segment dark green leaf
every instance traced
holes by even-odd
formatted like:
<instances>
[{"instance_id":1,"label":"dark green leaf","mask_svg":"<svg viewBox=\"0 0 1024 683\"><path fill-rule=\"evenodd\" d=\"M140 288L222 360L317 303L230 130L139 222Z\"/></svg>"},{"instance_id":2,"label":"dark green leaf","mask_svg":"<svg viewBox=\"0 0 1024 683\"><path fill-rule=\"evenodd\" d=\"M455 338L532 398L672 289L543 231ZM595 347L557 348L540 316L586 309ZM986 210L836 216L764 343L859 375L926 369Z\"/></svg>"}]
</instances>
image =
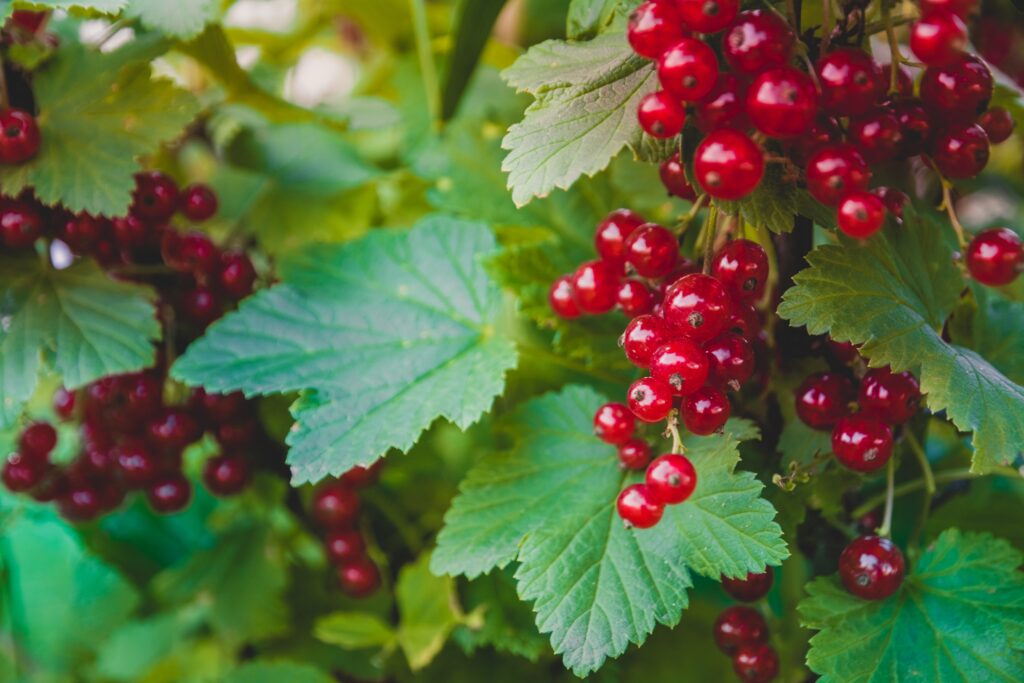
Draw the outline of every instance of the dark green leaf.
<instances>
[{"instance_id":1,"label":"dark green leaf","mask_svg":"<svg viewBox=\"0 0 1024 683\"><path fill-rule=\"evenodd\" d=\"M454 44L448 58L442 90L442 119L447 120L453 116L491 34L492 28L507 0L460 0L456 10L456 25L453 32Z\"/></svg>"}]
</instances>

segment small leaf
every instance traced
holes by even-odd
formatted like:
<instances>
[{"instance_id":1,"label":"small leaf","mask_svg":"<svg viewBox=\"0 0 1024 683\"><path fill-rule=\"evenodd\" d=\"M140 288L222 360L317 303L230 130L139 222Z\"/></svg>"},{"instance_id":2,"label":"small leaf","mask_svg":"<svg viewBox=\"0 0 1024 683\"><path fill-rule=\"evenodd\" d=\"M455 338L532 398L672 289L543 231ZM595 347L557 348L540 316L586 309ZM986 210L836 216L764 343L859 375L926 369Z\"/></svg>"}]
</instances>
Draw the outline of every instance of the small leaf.
<instances>
[{"instance_id":1,"label":"small leaf","mask_svg":"<svg viewBox=\"0 0 1024 683\"><path fill-rule=\"evenodd\" d=\"M428 665L442 649L450 633L459 622L460 617L452 608L457 604L454 592L454 582L450 577L433 575L429 568L430 554L423 554L415 562L403 568L399 575L395 593L400 617L396 638L412 670L417 671Z\"/></svg>"},{"instance_id":2,"label":"small leaf","mask_svg":"<svg viewBox=\"0 0 1024 683\"><path fill-rule=\"evenodd\" d=\"M220 0L176 0L172 3L165 0L129 0L126 15L139 18L144 26L170 36L186 39L194 37L202 32L207 23L215 20L219 16Z\"/></svg>"},{"instance_id":3,"label":"small leaf","mask_svg":"<svg viewBox=\"0 0 1024 683\"><path fill-rule=\"evenodd\" d=\"M788 233L793 230L795 216L800 210L800 192L793 182L783 177L783 163L768 163L762 180L751 194L739 201L729 201L715 200L716 205L726 213L740 216L753 226L766 228L775 233Z\"/></svg>"},{"instance_id":4,"label":"small leaf","mask_svg":"<svg viewBox=\"0 0 1024 683\"><path fill-rule=\"evenodd\" d=\"M483 623L477 627L465 626L455 631L453 637L471 655L484 645L489 645L499 652L507 652L536 662L542 654L548 650L547 639L539 633L533 619L533 613L528 604L521 601L516 593L513 571L506 570L494 570L469 582L462 592L465 599L465 609L474 611L478 609L483 610Z\"/></svg>"},{"instance_id":5,"label":"small leaf","mask_svg":"<svg viewBox=\"0 0 1024 683\"><path fill-rule=\"evenodd\" d=\"M318 619L314 628L314 635L321 641L347 649L384 648L394 641L395 635L391 627L375 614L363 612L337 612Z\"/></svg>"},{"instance_id":6,"label":"small leaf","mask_svg":"<svg viewBox=\"0 0 1024 683\"><path fill-rule=\"evenodd\" d=\"M975 304L966 311L964 307L958 308L948 327L952 341L972 349L978 353L1010 379L1019 384L1024 383L1024 339L1024 302L1010 301L988 287L977 285L972 287Z\"/></svg>"}]
</instances>

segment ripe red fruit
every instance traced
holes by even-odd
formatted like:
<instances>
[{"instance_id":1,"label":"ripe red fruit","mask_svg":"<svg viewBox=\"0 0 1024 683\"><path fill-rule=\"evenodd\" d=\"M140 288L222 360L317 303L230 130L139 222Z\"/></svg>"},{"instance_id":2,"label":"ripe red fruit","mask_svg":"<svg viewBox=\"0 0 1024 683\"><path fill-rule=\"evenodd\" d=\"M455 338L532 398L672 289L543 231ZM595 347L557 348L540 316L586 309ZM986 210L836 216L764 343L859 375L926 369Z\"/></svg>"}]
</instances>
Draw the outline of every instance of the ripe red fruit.
<instances>
[{"instance_id":1,"label":"ripe red fruit","mask_svg":"<svg viewBox=\"0 0 1024 683\"><path fill-rule=\"evenodd\" d=\"M112 230L115 242L119 248L130 250L140 249L146 245L150 237L150 227L137 216L129 215L130 216L115 218L112 222Z\"/></svg>"},{"instance_id":2,"label":"ripe red fruit","mask_svg":"<svg viewBox=\"0 0 1024 683\"><path fill-rule=\"evenodd\" d=\"M753 373L755 362L753 350L749 342L742 337L731 332L726 332L705 344L704 348L709 364L709 382L717 387L738 390L741 385L748 380Z\"/></svg>"},{"instance_id":3,"label":"ripe red fruit","mask_svg":"<svg viewBox=\"0 0 1024 683\"><path fill-rule=\"evenodd\" d=\"M967 251L967 265L970 275L980 283L990 286L1002 286L1013 282L1024 268L1024 244L1019 236L1008 228L996 228L981 232L972 239Z\"/></svg>"},{"instance_id":4,"label":"ripe red fruit","mask_svg":"<svg viewBox=\"0 0 1024 683\"><path fill-rule=\"evenodd\" d=\"M713 635L718 648L726 653L731 654L741 647L765 642L768 637L768 630L767 625L760 613L749 607L743 606L733 606L721 611L714 625Z\"/></svg>"},{"instance_id":5,"label":"ripe red fruit","mask_svg":"<svg viewBox=\"0 0 1024 683\"><path fill-rule=\"evenodd\" d=\"M1012 134L1015 128L1015 121L1007 110L1001 107L992 107L986 111L978 118L977 123L985 130L991 144L998 144L1008 139Z\"/></svg>"},{"instance_id":6,"label":"ripe red fruit","mask_svg":"<svg viewBox=\"0 0 1024 683\"><path fill-rule=\"evenodd\" d=\"M844 133L834 117L819 117L805 134L787 141L790 147L795 152L794 159L805 159L811 155L816 153L824 147L833 145L842 141Z\"/></svg>"},{"instance_id":7,"label":"ripe red fruit","mask_svg":"<svg viewBox=\"0 0 1024 683\"><path fill-rule=\"evenodd\" d=\"M86 213L68 216L63 222L59 231L59 238L63 241L75 252L81 254L90 251L106 232L107 225L104 220L96 218Z\"/></svg>"},{"instance_id":8,"label":"ripe red fruit","mask_svg":"<svg viewBox=\"0 0 1024 683\"><path fill-rule=\"evenodd\" d=\"M651 312L655 304L654 296L644 283L638 280L628 279L620 283L617 293L617 304L626 316L631 318Z\"/></svg>"},{"instance_id":9,"label":"ripe red fruit","mask_svg":"<svg viewBox=\"0 0 1024 683\"><path fill-rule=\"evenodd\" d=\"M908 97L895 100L886 107L895 118L901 134L901 141L897 152L904 157L909 157L924 153L931 136L933 126L931 117L921 100L913 97Z\"/></svg>"},{"instance_id":10,"label":"ripe red fruit","mask_svg":"<svg viewBox=\"0 0 1024 683\"><path fill-rule=\"evenodd\" d=\"M368 466L356 466L344 473L339 479L342 484L354 488L359 489L364 488L373 484L378 480L381 468L383 467L383 460L380 459Z\"/></svg>"},{"instance_id":11,"label":"ripe red fruit","mask_svg":"<svg viewBox=\"0 0 1024 683\"><path fill-rule=\"evenodd\" d=\"M666 418L672 407L673 390L668 384L650 377L646 377L636 381L630 387L628 391L628 404L631 411L640 420L651 423L660 421Z\"/></svg>"},{"instance_id":12,"label":"ripe red fruit","mask_svg":"<svg viewBox=\"0 0 1024 683\"><path fill-rule=\"evenodd\" d=\"M619 278L616 268L603 261L596 260L582 263L573 276L572 283L575 303L582 311L595 314L604 313L612 309L616 302L617 287Z\"/></svg>"},{"instance_id":13,"label":"ripe red fruit","mask_svg":"<svg viewBox=\"0 0 1024 683\"><path fill-rule=\"evenodd\" d=\"M681 454L670 453L660 456L653 461L648 468L645 477L645 481L649 494L658 502L665 505L682 503L691 496L697 484L697 474L690 460Z\"/></svg>"},{"instance_id":14,"label":"ripe red fruit","mask_svg":"<svg viewBox=\"0 0 1024 683\"><path fill-rule=\"evenodd\" d=\"M46 422L36 422L31 424L23 430L19 438L19 451L27 458L45 460L53 450L57 442L57 433L53 426Z\"/></svg>"},{"instance_id":15,"label":"ripe red fruit","mask_svg":"<svg viewBox=\"0 0 1024 683\"><path fill-rule=\"evenodd\" d=\"M897 65L897 86L894 94L904 97L912 97L914 90L914 84L912 75L903 65ZM880 65L881 72L886 79L886 84L891 84L892 63L885 63Z\"/></svg>"},{"instance_id":16,"label":"ripe red fruit","mask_svg":"<svg viewBox=\"0 0 1024 683\"><path fill-rule=\"evenodd\" d=\"M937 116L947 122L955 121L960 123L972 120L985 109L993 94L994 82L991 72L985 63L973 55L965 54L950 64L942 66L933 66L926 69L921 79L920 89L921 99L930 111L936 112Z\"/></svg>"},{"instance_id":17,"label":"ripe red fruit","mask_svg":"<svg viewBox=\"0 0 1024 683\"><path fill-rule=\"evenodd\" d=\"M199 286L185 292L182 298L182 310L189 321L201 326L205 326L220 317L222 310L214 292L205 287Z\"/></svg>"},{"instance_id":18,"label":"ripe red fruit","mask_svg":"<svg viewBox=\"0 0 1024 683\"><path fill-rule=\"evenodd\" d=\"M732 309L726 326L726 330L749 340L755 338L761 329L761 323L759 315L756 309L749 301L734 301L732 305Z\"/></svg>"},{"instance_id":19,"label":"ripe red fruit","mask_svg":"<svg viewBox=\"0 0 1024 683\"><path fill-rule=\"evenodd\" d=\"M821 203L831 206L837 205L844 196L853 191L866 190L871 177L871 173L863 157L852 145L838 144L822 148L812 156L808 163L806 171L806 179L809 192Z\"/></svg>"},{"instance_id":20,"label":"ripe red fruit","mask_svg":"<svg viewBox=\"0 0 1024 683\"><path fill-rule=\"evenodd\" d=\"M600 439L611 444L622 444L629 440L633 435L635 428L635 419L626 406L620 403L607 403L599 408L595 413L593 421L595 435Z\"/></svg>"},{"instance_id":21,"label":"ripe red fruit","mask_svg":"<svg viewBox=\"0 0 1024 683\"><path fill-rule=\"evenodd\" d=\"M838 116L856 116L872 109L885 92L887 83L880 66L865 51L855 48L841 48L833 51L819 59L816 68L821 91L820 102L822 108Z\"/></svg>"},{"instance_id":22,"label":"ripe red fruit","mask_svg":"<svg viewBox=\"0 0 1024 683\"><path fill-rule=\"evenodd\" d=\"M869 370L861 380L858 399L862 414L893 424L901 424L907 422L918 410L921 398L920 387L916 378L909 372L894 373L886 367Z\"/></svg>"},{"instance_id":23,"label":"ripe red fruit","mask_svg":"<svg viewBox=\"0 0 1024 683\"><path fill-rule=\"evenodd\" d=\"M216 423L224 423L240 417L245 409L246 402L244 395L240 392L234 392L226 394L210 393L200 388L195 393L193 399L196 405L202 412L207 420Z\"/></svg>"},{"instance_id":24,"label":"ripe red fruit","mask_svg":"<svg viewBox=\"0 0 1024 683\"><path fill-rule=\"evenodd\" d=\"M55 412L61 420L67 421L74 417L77 396L76 392L70 391L60 386L55 392L53 398L53 407Z\"/></svg>"},{"instance_id":25,"label":"ripe red fruit","mask_svg":"<svg viewBox=\"0 0 1024 683\"><path fill-rule=\"evenodd\" d=\"M672 94L665 91L655 91L642 98L638 106L637 117L641 128L648 134L657 138L670 138L679 134L682 130L685 123L686 113L683 107Z\"/></svg>"},{"instance_id":26,"label":"ripe red fruit","mask_svg":"<svg viewBox=\"0 0 1024 683\"><path fill-rule=\"evenodd\" d=\"M722 30L728 26L737 16L740 4L739 0L676 0L676 5L684 26L690 30L700 33L714 33Z\"/></svg>"},{"instance_id":27,"label":"ripe red fruit","mask_svg":"<svg viewBox=\"0 0 1024 683\"><path fill-rule=\"evenodd\" d=\"M788 64L792 56L795 43L795 36L788 23L774 12L765 10L751 10L740 13L722 37L722 49L725 60L735 71L752 75L764 69Z\"/></svg>"},{"instance_id":28,"label":"ripe red fruit","mask_svg":"<svg viewBox=\"0 0 1024 683\"><path fill-rule=\"evenodd\" d=\"M881 199L868 191L855 191L847 194L840 202L837 213L837 221L839 229L848 236L860 239L866 239L882 228L885 220L886 211L885 206Z\"/></svg>"},{"instance_id":29,"label":"ripe red fruit","mask_svg":"<svg viewBox=\"0 0 1024 683\"><path fill-rule=\"evenodd\" d=\"M149 420L157 416L162 403L163 383L152 374L148 373L137 373L122 377L121 397L124 402L122 408L130 420Z\"/></svg>"},{"instance_id":30,"label":"ripe red fruit","mask_svg":"<svg viewBox=\"0 0 1024 683\"><path fill-rule=\"evenodd\" d=\"M989 141L984 131L978 124L955 126L939 133L932 144L932 158L939 170L947 179L962 179L974 177L985 167L989 158Z\"/></svg>"},{"instance_id":31,"label":"ripe red fruit","mask_svg":"<svg viewBox=\"0 0 1024 683\"><path fill-rule=\"evenodd\" d=\"M751 193L759 183L764 173L764 154L760 147L743 133L728 129L721 129L709 133L697 148L694 161L695 175L702 188L712 197L730 200L739 199Z\"/></svg>"},{"instance_id":32,"label":"ripe red fruit","mask_svg":"<svg viewBox=\"0 0 1024 683\"><path fill-rule=\"evenodd\" d=\"M888 212L901 221L903 217L903 208L909 201L909 197L904 193L897 189L889 187L877 187L869 191L881 200Z\"/></svg>"},{"instance_id":33,"label":"ripe red fruit","mask_svg":"<svg viewBox=\"0 0 1024 683\"><path fill-rule=\"evenodd\" d=\"M681 414L683 423L689 432L701 436L709 435L723 428L731 413L731 406L727 397L722 391L710 386L705 386L683 398Z\"/></svg>"},{"instance_id":34,"label":"ripe red fruit","mask_svg":"<svg viewBox=\"0 0 1024 683\"><path fill-rule=\"evenodd\" d=\"M875 418L859 414L839 419L833 431L831 440L833 452L839 462L850 469L860 472L873 472L886 464L892 454L893 444L892 430L888 425Z\"/></svg>"},{"instance_id":35,"label":"ripe red fruit","mask_svg":"<svg viewBox=\"0 0 1024 683\"><path fill-rule=\"evenodd\" d=\"M962 20L950 11L937 10L923 16L912 27L909 41L912 52L920 61L929 66L941 66L951 63L961 56L967 44L967 30Z\"/></svg>"},{"instance_id":36,"label":"ripe red fruit","mask_svg":"<svg viewBox=\"0 0 1024 683\"><path fill-rule=\"evenodd\" d=\"M700 100L694 105L697 128L705 133L725 127L741 130L749 127L746 111L747 88L733 73L720 73L713 88Z\"/></svg>"},{"instance_id":37,"label":"ripe red fruit","mask_svg":"<svg viewBox=\"0 0 1024 683\"><path fill-rule=\"evenodd\" d=\"M245 488L249 480L249 468L247 459L240 455L225 454L209 458L205 463L203 471L203 482L208 490L218 496L230 496L238 493Z\"/></svg>"},{"instance_id":38,"label":"ripe red fruit","mask_svg":"<svg viewBox=\"0 0 1024 683\"><path fill-rule=\"evenodd\" d=\"M764 248L755 242L744 239L736 239L726 244L715 254L712 264L712 273L736 299L759 299L763 293L769 270L768 258Z\"/></svg>"},{"instance_id":39,"label":"ripe red fruit","mask_svg":"<svg viewBox=\"0 0 1024 683\"><path fill-rule=\"evenodd\" d=\"M360 598L366 597L376 591L380 584L380 575L379 570L372 560L364 556L344 563L338 567L337 574L340 587L349 597Z\"/></svg>"},{"instance_id":40,"label":"ripe red fruit","mask_svg":"<svg viewBox=\"0 0 1024 683\"><path fill-rule=\"evenodd\" d=\"M40 146L40 132L35 117L28 112L18 109L7 109L0 112L0 160L1 164L20 164L35 156Z\"/></svg>"},{"instance_id":41,"label":"ripe red fruit","mask_svg":"<svg viewBox=\"0 0 1024 683\"><path fill-rule=\"evenodd\" d=\"M642 4L631 13L627 28L627 38L632 48L639 55L655 61L665 51L685 36L680 17L672 3L653 0Z\"/></svg>"},{"instance_id":42,"label":"ripe red fruit","mask_svg":"<svg viewBox=\"0 0 1024 683\"><path fill-rule=\"evenodd\" d=\"M185 411L176 409L168 409L157 419L148 424L148 435L151 443L162 450L170 452L180 451L188 445L199 439L201 432L199 427L194 418Z\"/></svg>"},{"instance_id":43,"label":"ripe red fruit","mask_svg":"<svg viewBox=\"0 0 1024 683\"><path fill-rule=\"evenodd\" d=\"M103 506L99 491L93 486L89 484L78 484L65 491L58 500L58 505L61 515L72 522L85 522L93 520L100 514Z\"/></svg>"},{"instance_id":44,"label":"ripe red fruit","mask_svg":"<svg viewBox=\"0 0 1024 683\"><path fill-rule=\"evenodd\" d=\"M350 488L334 481L320 487L314 494L311 507L311 513L314 520L323 527L327 529L336 529L349 527L354 521L359 511L360 501L358 494Z\"/></svg>"},{"instance_id":45,"label":"ripe red fruit","mask_svg":"<svg viewBox=\"0 0 1024 683\"><path fill-rule=\"evenodd\" d=\"M360 533L355 530L342 530L329 533L325 538L324 547L328 560L335 565L339 565L356 560L364 556L366 551L365 541Z\"/></svg>"},{"instance_id":46,"label":"ripe red fruit","mask_svg":"<svg viewBox=\"0 0 1024 683\"><path fill-rule=\"evenodd\" d=\"M675 235L662 226L651 223L647 223L634 231L626 238L625 249L627 261L640 276L647 278L660 278L671 272L679 257L679 244Z\"/></svg>"},{"instance_id":47,"label":"ripe red fruit","mask_svg":"<svg viewBox=\"0 0 1024 683\"><path fill-rule=\"evenodd\" d=\"M167 230L163 237L161 247L162 258L167 265L176 270L193 273L202 276L213 275L217 267L221 255L209 236L200 232L178 233L173 230Z\"/></svg>"},{"instance_id":48,"label":"ripe red fruit","mask_svg":"<svg viewBox=\"0 0 1024 683\"><path fill-rule=\"evenodd\" d=\"M24 492L33 488L43 480L46 472L46 465L45 461L18 453L10 453L4 462L1 478L6 488L12 492Z\"/></svg>"},{"instance_id":49,"label":"ripe red fruit","mask_svg":"<svg viewBox=\"0 0 1024 683\"><path fill-rule=\"evenodd\" d=\"M629 526L644 529L652 527L659 522L664 512L664 505L656 500L646 484L634 484L625 488L619 495L616 505L619 516Z\"/></svg>"},{"instance_id":50,"label":"ripe red fruit","mask_svg":"<svg viewBox=\"0 0 1024 683\"><path fill-rule=\"evenodd\" d=\"M895 114L885 109L878 108L861 116L851 119L848 130L848 139L860 152L867 163L876 164L886 161L896 156L903 144L903 130Z\"/></svg>"},{"instance_id":51,"label":"ripe red fruit","mask_svg":"<svg viewBox=\"0 0 1024 683\"><path fill-rule=\"evenodd\" d=\"M234 299L241 299L251 294L256 278L256 271L249 257L244 252L225 252L221 257L219 280L220 288L230 297Z\"/></svg>"},{"instance_id":52,"label":"ripe red fruit","mask_svg":"<svg viewBox=\"0 0 1024 683\"><path fill-rule=\"evenodd\" d=\"M135 179L136 184L133 196L133 202L130 210L132 214L144 220L154 222L161 222L169 220L177 210L178 204L178 188L173 179L159 171L151 171L136 174Z\"/></svg>"},{"instance_id":53,"label":"ripe red fruit","mask_svg":"<svg viewBox=\"0 0 1024 683\"><path fill-rule=\"evenodd\" d=\"M650 364L651 356L664 342L673 337L674 333L668 323L661 318L653 315L643 315L635 318L628 324L622 338L622 344L626 357L637 366L647 368Z\"/></svg>"},{"instance_id":54,"label":"ripe red fruit","mask_svg":"<svg viewBox=\"0 0 1024 683\"><path fill-rule=\"evenodd\" d=\"M798 388L795 394L795 406L798 417L806 424L814 429L823 430L831 429L840 419L849 413L849 404L852 399L853 391L852 385L846 377L835 373L816 373L807 377Z\"/></svg>"},{"instance_id":55,"label":"ripe red fruit","mask_svg":"<svg viewBox=\"0 0 1024 683\"><path fill-rule=\"evenodd\" d=\"M691 102L696 101L707 95L715 83L718 75L717 58L711 48L703 41L693 38L683 38L663 53L658 60L658 76L663 88L683 101Z\"/></svg>"},{"instance_id":56,"label":"ripe red fruit","mask_svg":"<svg viewBox=\"0 0 1024 683\"><path fill-rule=\"evenodd\" d=\"M196 222L202 222L212 217L216 212L218 208L217 196L209 186L201 183L196 183L185 188L181 193L178 209L190 220Z\"/></svg>"},{"instance_id":57,"label":"ripe red fruit","mask_svg":"<svg viewBox=\"0 0 1024 683\"><path fill-rule=\"evenodd\" d=\"M767 135L777 137L790 137L806 133L814 123L817 112L817 93L813 82L808 75L792 67L784 66L766 70L757 76L747 91L746 112L755 127Z\"/></svg>"},{"instance_id":58,"label":"ripe red fruit","mask_svg":"<svg viewBox=\"0 0 1024 683\"><path fill-rule=\"evenodd\" d=\"M733 658L733 669L743 683L768 683L777 677L779 666L778 653L768 644L761 643L740 647L736 652Z\"/></svg>"},{"instance_id":59,"label":"ripe red fruit","mask_svg":"<svg viewBox=\"0 0 1024 683\"><path fill-rule=\"evenodd\" d=\"M841 553L839 561L839 574L844 585L850 593L865 600L879 600L887 598L897 591L902 583L905 569L905 564L902 552L890 539L872 535L866 535L853 540Z\"/></svg>"},{"instance_id":60,"label":"ripe red fruit","mask_svg":"<svg viewBox=\"0 0 1024 683\"><path fill-rule=\"evenodd\" d=\"M42 28L49 16L49 12L43 11L35 12L37 11L16 10L12 12L10 20L11 24L31 35L37 34Z\"/></svg>"},{"instance_id":61,"label":"ripe red fruit","mask_svg":"<svg viewBox=\"0 0 1024 683\"><path fill-rule=\"evenodd\" d=\"M664 316L668 323L677 329L681 334L699 342L708 341L723 331L729 320L732 304L729 294L721 282L710 276L697 273L685 276L674 283L666 293L664 303Z\"/></svg>"},{"instance_id":62,"label":"ripe red fruit","mask_svg":"<svg viewBox=\"0 0 1024 683\"><path fill-rule=\"evenodd\" d=\"M639 214L627 209L618 209L607 215L596 228L594 242L596 250L601 259L616 265L622 265L626 258L626 238L646 222Z\"/></svg>"},{"instance_id":63,"label":"ripe red fruit","mask_svg":"<svg viewBox=\"0 0 1024 683\"><path fill-rule=\"evenodd\" d=\"M773 569L769 566L761 573L748 573L745 577L735 578L722 576L721 581L724 590L735 599L744 602L754 602L763 598L769 591L773 582Z\"/></svg>"},{"instance_id":64,"label":"ripe red fruit","mask_svg":"<svg viewBox=\"0 0 1024 683\"><path fill-rule=\"evenodd\" d=\"M709 367L707 356L701 347L695 342L686 338L677 338L666 342L652 354L650 362L650 373L653 378L669 385L676 395L687 395L701 388L708 377Z\"/></svg>"},{"instance_id":65,"label":"ripe red fruit","mask_svg":"<svg viewBox=\"0 0 1024 683\"><path fill-rule=\"evenodd\" d=\"M192 494L192 486L188 479L179 472L173 472L164 475L152 483L146 491L146 495L150 505L157 513L168 514L180 511L186 508L191 500Z\"/></svg>"},{"instance_id":66,"label":"ripe red fruit","mask_svg":"<svg viewBox=\"0 0 1024 683\"><path fill-rule=\"evenodd\" d=\"M669 194L692 202L697 197L696 193L686 177L685 170L678 152L660 164L659 173L662 182Z\"/></svg>"},{"instance_id":67,"label":"ripe red fruit","mask_svg":"<svg viewBox=\"0 0 1024 683\"><path fill-rule=\"evenodd\" d=\"M4 198L0 202L0 241L5 246L11 249L26 249L32 247L35 242L42 234L45 224L44 216L41 208L33 202Z\"/></svg>"},{"instance_id":68,"label":"ripe red fruit","mask_svg":"<svg viewBox=\"0 0 1024 683\"><path fill-rule=\"evenodd\" d=\"M928 14L935 11L949 11L964 19L977 7L977 0L920 0L919 4L923 14Z\"/></svg>"},{"instance_id":69,"label":"ripe red fruit","mask_svg":"<svg viewBox=\"0 0 1024 683\"><path fill-rule=\"evenodd\" d=\"M114 448L111 453L121 477L125 484L130 488L143 488L152 482L160 472L160 464L155 454L142 442L132 439L123 442Z\"/></svg>"},{"instance_id":70,"label":"ripe red fruit","mask_svg":"<svg viewBox=\"0 0 1024 683\"><path fill-rule=\"evenodd\" d=\"M215 436L220 444L226 449L239 449L249 447L259 431L259 425L253 417L247 417L237 420L221 424L217 427Z\"/></svg>"},{"instance_id":71,"label":"ripe red fruit","mask_svg":"<svg viewBox=\"0 0 1024 683\"><path fill-rule=\"evenodd\" d=\"M644 470L648 465L650 461L650 447L648 443L641 439L631 439L618 446L618 457L621 465L624 469L639 471Z\"/></svg>"},{"instance_id":72,"label":"ripe red fruit","mask_svg":"<svg viewBox=\"0 0 1024 683\"><path fill-rule=\"evenodd\" d=\"M553 282L548 294L548 298L549 304L555 314L564 319L573 319L579 317L582 313L575 300L572 280L572 276L566 275L557 279Z\"/></svg>"}]
</instances>

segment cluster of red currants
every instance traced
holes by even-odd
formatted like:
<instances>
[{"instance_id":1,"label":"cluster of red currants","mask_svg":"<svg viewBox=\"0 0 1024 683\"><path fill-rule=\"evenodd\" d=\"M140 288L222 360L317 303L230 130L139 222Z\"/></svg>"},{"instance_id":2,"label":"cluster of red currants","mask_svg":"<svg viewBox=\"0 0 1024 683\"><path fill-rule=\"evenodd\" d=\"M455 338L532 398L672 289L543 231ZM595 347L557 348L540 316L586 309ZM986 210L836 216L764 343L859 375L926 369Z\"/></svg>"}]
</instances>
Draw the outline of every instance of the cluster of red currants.
<instances>
[{"instance_id":1,"label":"cluster of red currants","mask_svg":"<svg viewBox=\"0 0 1024 683\"><path fill-rule=\"evenodd\" d=\"M745 605L736 605L723 610L714 624L713 635L718 648L732 658L734 670L739 678L746 683L767 683L777 677L779 666L778 654L768 642L770 633L764 618L757 610ZM728 594L740 602L751 603L759 601L767 595L773 582L773 570L769 566L764 573L750 573L744 578L730 578L723 576L721 580L723 587Z\"/></svg>"},{"instance_id":2,"label":"cluster of red currants","mask_svg":"<svg viewBox=\"0 0 1024 683\"><path fill-rule=\"evenodd\" d=\"M311 516L325 532L324 547L328 560L336 567L338 583L344 592L351 597L360 598L368 596L375 592L380 584L380 573L376 565L366 552L366 543L356 524L360 507L359 490L376 482L383 462L379 460L370 467L355 467L337 479L321 485L314 493L311 505Z\"/></svg>"}]
</instances>

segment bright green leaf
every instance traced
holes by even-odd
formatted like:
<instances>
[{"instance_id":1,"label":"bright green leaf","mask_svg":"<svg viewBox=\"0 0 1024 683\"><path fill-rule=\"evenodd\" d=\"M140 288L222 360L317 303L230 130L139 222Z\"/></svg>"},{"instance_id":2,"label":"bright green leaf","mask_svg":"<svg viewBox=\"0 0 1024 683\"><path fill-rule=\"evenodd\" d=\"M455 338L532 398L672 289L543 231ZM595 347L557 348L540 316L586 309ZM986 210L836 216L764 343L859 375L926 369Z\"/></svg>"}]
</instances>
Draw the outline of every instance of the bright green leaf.
<instances>
[{"instance_id":1,"label":"bright green leaf","mask_svg":"<svg viewBox=\"0 0 1024 683\"><path fill-rule=\"evenodd\" d=\"M973 349L1010 379L1019 384L1024 383L1024 325L1024 302L1010 301L989 288L979 285L972 288L974 300L968 310L958 309L948 328L953 342Z\"/></svg>"},{"instance_id":2,"label":"bright green leaf","mask_svg":"<svg viewBox=\"0 0 1024 683\"><path fill-rule=\"evenodd\" d=\"M336 612L317 620L314 631L315 636L320 640L346 649L383 648L394 641L395 635L390 625L386 623L377 615L365 612Z\"/></svg>"},{"instance_id":3,"label":"bright green leaf","mask_svg":"<svg viewBox=\"0 0 1024 683\"><path fill-rule=\"evenodd\" d=\"M129 0L126 15L139 18L144 26L173 37L189 39L201 33L206 24L217 18L221 3L217 0L177 0L170 2L163 0Z\"/></svg>"},{"instance_id":4,"label":"bright green leaf","mask_svg":"<svg viewBox=\"0 0 1024 683\"><path fill-rule=\"evenodd\" d=\"M335 683L336 679L327 672L305 664L283 661L258 661L245 664L224 678L223 683Z\"/></svg>"},{"instance_id":5,"label":"bright green leaf","mask_svg":"<svg viewBox=\"0 0 1024 683\"><path fill-rule=\"evenodd\" d=\"M714 201L724 212L740 216L753 226L766 228L775 233L788 233L793 230L795 217L799 210L799 198L800 192L792 181L784 177L784 165L776 163L768 163L764 176L759 184L751 194L739 201Z\"/></svg>"},{"instance_id":6,"label":"bright green leaf","mask_svg":"<svg viewBox=\"0 0 1024 683\"><path fill-rule=\"evenodd\" d=\"M462 591L466 611L483 610L483 623L477 626L467 625L456 630L452 637L468 652L473 653L486 644L501 652L506 652L535 661L548 650L547 639L537 631L530 606L519 599L515 587L513 572L507 567L505 570L494 570L469 582Z\"/></svg>"},{"instance_id":7,"label":"bright green leaf","mask_svg":"<svg viewBox=\"0 0 1024 683\"><path fill-rule=\"evenodd\" d=\"M453 578L445 576L436 576L429 571L430 555L426 552L413 563L403 568L399 575L395 593L401 621L396 634L398 644L402 648L411 669L415 671L427 666L439 653L453 628L460 622L460 616L452 609L456 603Z\"/></svg>"}]
</instances>

